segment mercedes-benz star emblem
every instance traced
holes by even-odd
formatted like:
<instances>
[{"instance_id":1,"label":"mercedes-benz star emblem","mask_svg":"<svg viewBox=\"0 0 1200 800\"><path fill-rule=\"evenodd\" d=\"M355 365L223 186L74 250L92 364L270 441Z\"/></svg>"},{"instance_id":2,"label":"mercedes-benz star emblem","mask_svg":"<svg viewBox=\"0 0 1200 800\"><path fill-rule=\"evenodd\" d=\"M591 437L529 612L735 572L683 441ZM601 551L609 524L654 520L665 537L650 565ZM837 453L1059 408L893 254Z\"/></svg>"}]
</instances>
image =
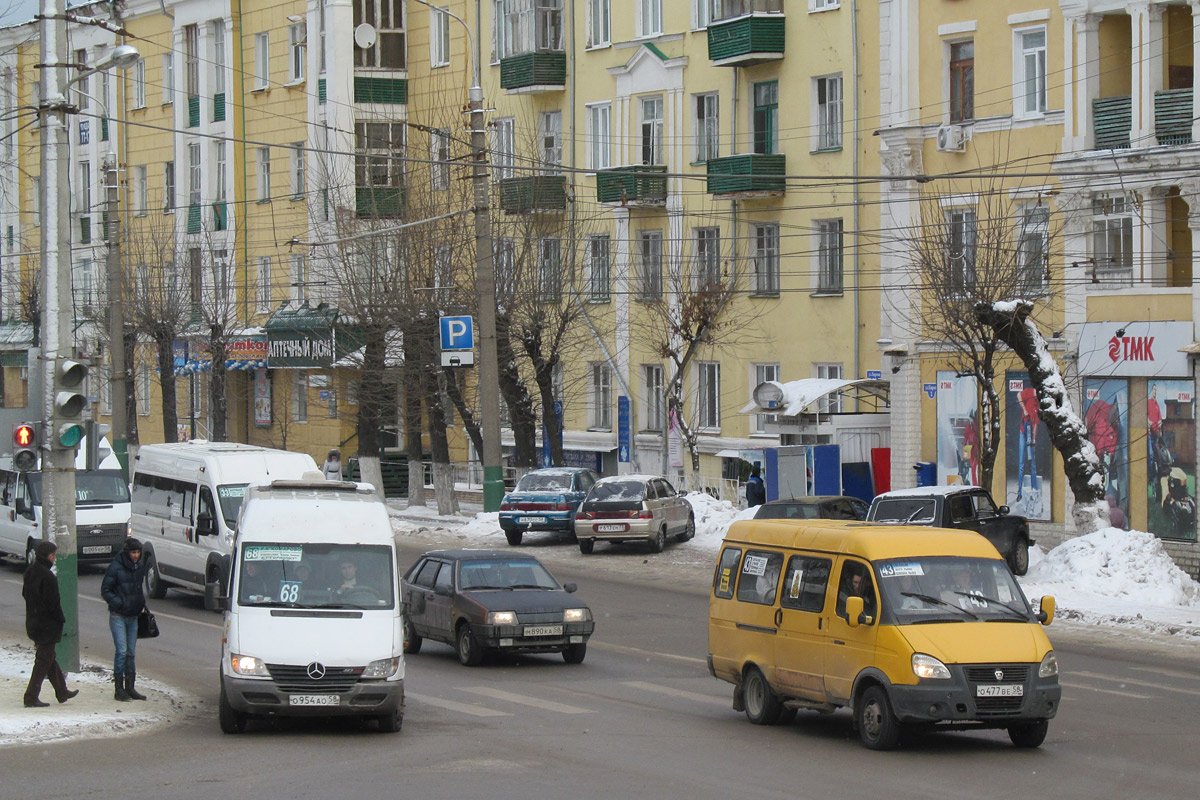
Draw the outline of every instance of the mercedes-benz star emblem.
<instances>
[{"instance_id":1,"label":"mercedes-benz star emblem","mask_svg":"<svg viewBox=\"0 0 1200 800\"><path fill-rule=\"evenodd\" d=\"M312 662L307 667L307 674L310 679L317 681L323 679L326 674L326 669L320 662Z\"/></svg>"},{"instance_id":2,"label":"mercedes-benz star emblem","mask_svg":"<svg viewBox=\"0 0 1200 800\"><path fill-rule=\"evenodd\" d=\"M1004 676L1004 672L998 669L993 673L997 681L1003 680ZM311 666L310 668L310 676L311 674Z\"/></svg>"}]
</instances>

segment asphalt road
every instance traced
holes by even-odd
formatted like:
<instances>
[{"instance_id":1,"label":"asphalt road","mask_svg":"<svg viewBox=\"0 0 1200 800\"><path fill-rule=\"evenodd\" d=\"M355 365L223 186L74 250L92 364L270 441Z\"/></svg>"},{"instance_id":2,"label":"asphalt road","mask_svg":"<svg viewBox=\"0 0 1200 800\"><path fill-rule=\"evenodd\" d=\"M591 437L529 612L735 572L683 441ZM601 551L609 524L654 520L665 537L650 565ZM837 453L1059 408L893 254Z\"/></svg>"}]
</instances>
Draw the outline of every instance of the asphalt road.
<instances>
[{"instance_id":1,"label":"asphalt road","mask_svg":"<svg viewBox=\"0 0 1200 800\"><path fill-rule=\"evenodd\" d=\"M164 635L138 645L139 672L204 698L202 714L141 735L0 749L0 797L63 797L178 798L194 796L280 798L355 797L446 798L778 798L1015 798L1051 795L1057 798L1191 798L1200 782L1196 721L1200 716L1200 664L1193 649L1161 648L1099 632L1049 630L1064 668L1064 703L1043 747L1033 752L1014 749L1003 732L945 733L915 739L895 753L872 753L859 746L846 711L826 717L804 712L790 726L759 728L731 710L730 687L706 674L705 588L664 581L630 582L648 556L630 549L598 562L568 557L568 548L538 548L560 580L575 580L598 621L585 663L573 666L552 655L507 659L474 669L460 666L451 648L431 642L407 661L407 711L403 732L391 736L352 722L259 724L240 737L223 736L216 722L220 618L202 608L201 598L173 592L155 606ZM108 663L112 653L96 571L80 576L84 658ZM20 573L14 565L0 566L0 634L21 637ZM413 542L401 543L407 564L421 551Z\"/></svg>"}]
</instances>

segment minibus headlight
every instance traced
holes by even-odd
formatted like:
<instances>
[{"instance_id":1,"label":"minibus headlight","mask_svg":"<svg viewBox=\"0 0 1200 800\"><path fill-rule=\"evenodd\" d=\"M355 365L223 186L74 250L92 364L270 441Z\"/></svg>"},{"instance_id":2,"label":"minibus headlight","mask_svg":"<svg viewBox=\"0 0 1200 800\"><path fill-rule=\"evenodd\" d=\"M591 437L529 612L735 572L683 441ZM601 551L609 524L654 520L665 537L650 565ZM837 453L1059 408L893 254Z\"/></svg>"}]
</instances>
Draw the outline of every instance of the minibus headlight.
<instances>
[{"instance_id":1,"label":"minibus headlight","mask_svg":"<svg viewBox=\"0 0 1200 800\"><path fill-rule=\"evenodd\" d=\"M911 661L914 674L920 679L951 679L951 674L947 667L938 659L928 655L918 653L913 655Z\"/></svg>"},{"instance_id":2,"label":"minibus headlight","mask_svg":"<svg viewBox=\"0 0 1200 800\"><path fill-rule=\"evenodd\" d=\"M252 656L236 654L231 654L231 658L230 662L232 671L236 674L254 676L269 677L269 673L264 662L259 658Z\"/></svg>"},{"instance_id":3,"label":"minibus headlight","mask_svg":"<svg viewBox=\"0 0 1200 800\"><path fill-rule=\"evenodd\" d=\"M1038 674L1040 678L1056 677L1059 673L1059 664L1055 653L1051 650L1043 658L1040 664Z\"/></svg>"},{"instance_id":4,"label":"minibus headlight","mask_svg":"<svg viewBox=\"0 0 1200 800\"><path fill-rule=\"evenodd\" d=\"M563 611L563 621L567 623L579 622L583 622L590 619L590 611L586 608L570 608Z\"/></svg>"},{"instance_id":5,"label":"minibus headlight","mask_svg":"<svg viewBox=\"0 0 1200 800\"><path fill-rule=\"evenodd\" d=\"M399 656L373 661L366 666L361 676L362 679L387 679L394 675L398 669L401 659Z\"/></svg>"},{"instance_id":6,"label":"minibus headlight","mask_svg":"<svg viewBox=\"0 0 1200 800\"><path fill-rule=\"evenodd\" d=\"M517 621L516 613L512 611L489 612L487 619L488 624L493 625L515 625Z\"/></svg>"}]
</instances>

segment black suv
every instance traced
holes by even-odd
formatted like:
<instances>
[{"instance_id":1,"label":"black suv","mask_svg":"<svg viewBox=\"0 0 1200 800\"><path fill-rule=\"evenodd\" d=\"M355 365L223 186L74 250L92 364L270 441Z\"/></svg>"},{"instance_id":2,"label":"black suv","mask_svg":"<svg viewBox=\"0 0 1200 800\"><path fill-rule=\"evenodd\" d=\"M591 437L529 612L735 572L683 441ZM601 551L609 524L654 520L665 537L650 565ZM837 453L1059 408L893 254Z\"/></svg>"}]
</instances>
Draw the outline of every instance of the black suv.
<instances>
[{"instance_id":1,"label":"black suv","mask_svg":"<svg viewBox=\"0 0 1200 800\"><path fill-rule=\"evenodd\" d=\"M1006 560L1015 575L1024 575L1028 568L1028 548L1033 542L1029 535L1028 521L1023 517L1010 514L1008 505L997 508L986 489L973 486L944 486L899 490L882 494L874 498L867 515L867 521L882 524L902 524L974 530L989 540Z\"/></svg>"}]
</instances>

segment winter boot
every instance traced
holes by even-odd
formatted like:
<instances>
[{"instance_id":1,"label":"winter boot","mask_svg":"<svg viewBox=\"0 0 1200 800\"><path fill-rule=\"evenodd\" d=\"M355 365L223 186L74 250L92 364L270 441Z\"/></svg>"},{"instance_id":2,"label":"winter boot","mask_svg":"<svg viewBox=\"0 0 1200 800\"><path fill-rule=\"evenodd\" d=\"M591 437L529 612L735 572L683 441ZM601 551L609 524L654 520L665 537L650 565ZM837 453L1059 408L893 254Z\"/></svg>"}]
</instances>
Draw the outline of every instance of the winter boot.
<instances>
[{"instance_id":1,"label":"winter boot","mask_svg":"<svg viewBox=\"0 0 1200 800\"><path fill-rule=\"evenodd\" d=\"M136 673L131 672L126 674L125 687L126 693L131 700L142 701L148 700L146 696L140 693L135 690Z\"/></svg>"},{"instance_id":2,"label":"winter boot","mask_svg":"<svg viewBox=\"0 0 1200 800\"><path fill-rule=\"evenodd\" d=\"M115 690L114 699L118 701L130 701L131 699L125 688L125 676L122 674L116 674L114 677Z\"/></svg>"}]
</instances>

